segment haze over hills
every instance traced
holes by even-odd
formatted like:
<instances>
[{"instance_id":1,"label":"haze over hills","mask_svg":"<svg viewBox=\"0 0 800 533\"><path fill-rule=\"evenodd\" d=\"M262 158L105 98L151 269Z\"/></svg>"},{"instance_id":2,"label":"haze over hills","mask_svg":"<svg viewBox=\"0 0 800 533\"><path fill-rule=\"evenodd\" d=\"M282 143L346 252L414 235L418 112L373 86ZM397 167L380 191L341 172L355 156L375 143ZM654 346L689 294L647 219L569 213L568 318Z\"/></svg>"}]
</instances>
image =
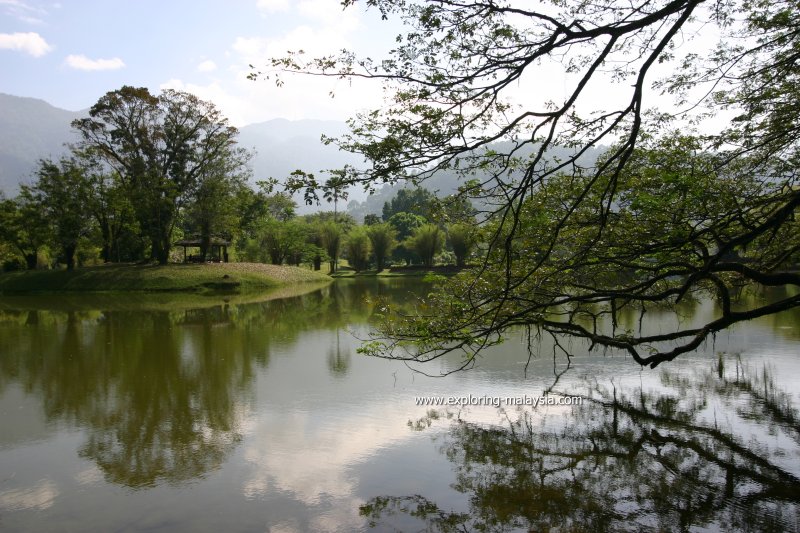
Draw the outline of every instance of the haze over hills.
<instances>
[{"instance_id":1,"label":"haze over hills","mask_svg":"<svg viewBox=\"0 0 800 533\"><path fill-rule=\"evenodd\" d=\"M322 144L321 135L336 137L348 132L347 124L336 121L274 119L240 127L239 144L255 153L250 163L253 183L272 177L282 181L296 169L315 174L322 182L327 176L320 171L351 165L362 169L366 164L361 156L339 151L335 146ZM40 158L56 159L68 151L66 145L78 140L70 125L73 120L88 115L88 110L74 112L57 108L42 100L8 95L0 93L0 190L8 196L16 196L20 183L30 183ZM351 188L346 208L359 222L367 213L380 214L384 203L394 197L402 185L386 185L369 198L360 188ZM442 196L454 193L460 180L453 172L442 172L421 185ZM333 208L329 205L305 206L301 193L295 196L300 214ZM604 148L593 148L582 159L585 164L594 161ZM554 148L548 151L550 155L565 158L571 151L562 148ZM532 151L534 147L527 147L524 153Z\"/></svg>"},{"instance_id":2,"label":"haze over hills","mask_svg":"<svg viewBox=\"0 0 800 533\"><path fill-rule=\"evenodd\" d=\"M56 159L69 151L65 145L79 140L69 125L73 120L88 115L88 110L76 112L59 109L42 100L15 96L0 93L0 188L7 196L14 196L18 191L19 183L29 183L40 159L45 158ZM319 173L323 169L339 168L347 164L359 166L361 158L338 150L335 146L325 146L320 139L322 134L333 136L344 134L348 130L345 122L308 120L290 121L282 118L241 127L239 138L241 146L254 151L255 155L251 161L254 181L273 177L282 181L294 170L299 169L313 173L324 179ZM302 197L297 197L298 203L302 205Z\"/></svg>"},{"instance_id":3,"label":"haze over hills","mask_svg":"<svg viewBox=\"0 0 800 533\"><path fill-rule=\"evenodd\" d=\"M11 197L17 193L19 184L29 182L39 160L43 158L57 158L68 151L64 144L76 141L77 137L70 127L71 121L86 115L86 111L74 112L57 108L42 100L8 95L0 92L0 189Z\"/></svg>"},{"instance_id":4,"label":"haze over hills","mask_svg":"<svg viewBox=\"0 0 800 533\"><path fill-rule=\"evenodd\" d=\"M282 181L295 170L300 169L305 172L312 173L322 181L327 178L327 174L320 174L322 170L334 169L349 165L356 167L364 167L363 158L340 150L332 145L325 145L320 141L323 134L331 137L343 135L349 130L344 122L333 121L307 120L292 121L284 119L274 119L269 121L248 125L240 128L239 141L240 145L256 152L250 164L253 171L253 181L263 180L271 177ZM299 212L316 211L316 206L305 208L302 195L297 195L295 199L300 207ZM367 198L363 192L352 190L349 197L361 200ZM321 204L320 209L331 208Z\"/></svg>"}]
</instances>

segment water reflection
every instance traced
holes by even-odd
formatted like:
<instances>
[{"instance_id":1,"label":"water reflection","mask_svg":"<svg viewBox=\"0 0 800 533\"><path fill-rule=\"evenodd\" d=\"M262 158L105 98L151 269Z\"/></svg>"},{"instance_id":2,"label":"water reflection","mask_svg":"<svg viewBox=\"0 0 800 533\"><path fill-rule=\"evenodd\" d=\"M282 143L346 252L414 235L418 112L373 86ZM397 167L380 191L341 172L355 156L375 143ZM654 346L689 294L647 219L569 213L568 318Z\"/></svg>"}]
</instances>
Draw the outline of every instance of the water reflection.
<instances>
[{"instance_id":1,"label":"water reflection","mask_svg":"<svg viewBox=\"0 0 800 533\"><path fill-rule=\"evenodd\" d=\"M573 367L557 385L572 391L583 372L597 378L580 411L507 412L514 424L502 427L497 410L469 411L451 426L430 416L431 429L410 432L405 423L426 413L415 397L473 394L535 395L552 384L555 368L547 338L525 374L525 345L514 337L485 356L474 371L434 380L414 373L401 363L357 356L352 330L364 337L382 298L412 308L420 280L338 280L334 285L266 298L189 298L72 299L0 298L0 526L4 531L117 530L357 531L396 525L398 530L528 529L550 524L561 529L680 529L682 523L702 523L713 531L735 518L731 510L703 516L702 503L775 517L778 525L792 529L787 517L797 509L796 496L774 496L794 482L800 461L793 399L780 393L774 380L796 391L796 337L800 314L787 314L720 337L710 350L741 350L743 360L780 359L790 371L754 375L729 355L709 370L712 351L676 361L661 385L656 372L639 373L627 357L590 353L580 344L565 345L575 352ZM668 327L667 316L649 309L644 328ZM456 355L424 370L445 373L462 363ZM713 303L699 303L686 312L700 316L715 312ZM638 314L620 314L620 327L638 327ZM770 501L786 512L768 515ZM699 366L708 371L698 375L686 373ZM765 517L754 528L770 527ZM644 381L644 393L631 392ZM724 492L729 470L731 491ZM672 500L657 496L671 490ZM417 511L422 520L401 511Z\"/></svg>"},{"instance_id":2,"label":"water reflection","mask_svg":"<svg viewBox=\"0 0 800 533\"><path fill-rule=\"evenodd\" d=\"M107 481L135 488L152 487L162 483L179 484L198 479L219 468L242 439L244 419L251 410L254 373L268 367L273 351L295 343L303 332L322 329L336 330L336 341L328 347L328 370L334 375L346 375L352 354L348 334L339 332L348 324L366 321L372 310L362 302L378 285L356 287L329 286L300 295L239 304L225 303L197 308L165 307L158 300L156 310L128 309L125 301L110 310L97 310L84 303L82 311L38 309L36 299L16 298L20 308L0 310L0 392L20 383L27 395L39 396L47 424L58 422L83 431L84 441L78 450L79 456L94 462ZM5 493L4 498L18 498Z\"/></svg>"},{"instance_id":3,"label":"water reflection","mask_svg":"<svg viewBox=\"0 0 800 533\"><path fill-rule=\"evenodd\" d=\"M250 358L238 346L215 330L215 321L208 316L197 322L198 330L191 332L176 330L179 321L173 313L156 311L148 313L104 312L95 316L70 312L63 316L46 317L57 326L44 328L39 323L17 333L13 349L6 353L0 364L3 381L23 381L28 392L41 396L45 417L85 429L85 441L78 454L94 461L110 481L133 487L152 486L161 481L178 483L197 477L219 466L239 439L241 418L233 390L245 386L252 374Z\"/></svg>"},{"instance_id":4,"label":"water reflection","mask_svg":"<svg viewBox=\"0 0 800 533\"><path fill-rule=\"evenodd\" d=\"M736 358L721 358L713 369L687 376L668 372L662 373L662 390L629 394L593 383L588 389L583 406L573 408L569 413L544 413L528 410L510 414L507 426L491 426L460 419L452 420L441 450L457 471L456 490L468 496L469 509L454 512L420 495L375 497L360 508L373 527L387 527L400 520L404 529L425 527L430 531L637 531L641 530L682 531L699 528L729 531L796 531L800 526L800 415L792 405L790 396L778 389L768 370L753 374ZM432 411L423 419L411 424L414 428L427 428L448 413Z\"/></svg>"}]
</instances>

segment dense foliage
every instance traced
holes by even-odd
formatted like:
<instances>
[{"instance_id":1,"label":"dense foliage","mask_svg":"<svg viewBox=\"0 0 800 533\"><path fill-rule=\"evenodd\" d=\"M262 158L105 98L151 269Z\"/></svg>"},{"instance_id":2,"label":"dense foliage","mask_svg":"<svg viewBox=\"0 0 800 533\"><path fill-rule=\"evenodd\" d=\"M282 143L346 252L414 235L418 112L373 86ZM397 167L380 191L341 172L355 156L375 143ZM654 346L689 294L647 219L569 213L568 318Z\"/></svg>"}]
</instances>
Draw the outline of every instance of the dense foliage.
<instances>
[{"instance_id":1,"label":"dense foliage","mask_svg":"<svg viewBox=\"0 0 800 533\"><path fill-rule=\"evenodd\" d=\"M796 289L777 302L737 306L734 301L741 289L800 285L796 210L800 204L797 102L800 12L794 2L755 0L650 0L627 6L613 0L569 0L531 6L523 2L367 0L387 18L399 18L407 26L386 59L361 58L347 51L309 60L300 52L272 59L268 73L253 72L255 78L296 73L381 80L388 95L384 106L351 119L352 133L334 141L343 149L362 154L373 164L367 172L350 174L350 183L374 187L376 182L423 181L448 172L461 177L460 197L474 201L487 236L480 268L443 283L418 317L387 317L383 337L367 347L367 353L422 362L461 349L468 363L485 346L501 340L510 327L525 326L540 332L584 338L591 345L624 349L641 365L655 366L693 349L715 333L741 321L800 305ZM677 329L655 337L617 328L616 313L627 306L643 313L654 306L674 308L683 298L708 295L720 303L720 313L698 328ZM517 85L532 78L547 79L548 66L564 72L564 97L548 101L517 95ZM674 96L678 104L666 112L655 108L654 87ZM680 46L710 31L720 32L719 44ZM608 147L600 159L587 158L600 144Z\"/></svg>"},{"instance_id":2,"label":"dense foliage","mask_svg":"<svg viewBox=\"0 0 800 533\"><path fill-rule=\"evenodd\" d=\"M165 262L183 260L183 253L171 253L176 242L191 242L200 251L187 256L194 261L220 260L220 254L211 255L214 243L231 243L232 260L293 265L307 264L317 271L326 260L332 273L338 269L342 254L354 270L383 269L392 261L409 264L421 260L411 248L397 248L400 241L407 243L416 229L432 221L437 202L434 194L424 189L402 190L385 210L393 212L392 223L382 223L376 214L362 228L349 214L340 212L337 205L348 198L347 177L352 169L335 170L317 187L309 187L315 176L299 170L281 179L270 177L250 185L249 153L237 146L237 132L212 104L187 93L168 90L157 96L143 88L125 87L105 94L90 111L89 117L72 122L82 140L61 161L42 160L31 184L22 186L18 198L0 198L0 257L4 270L45 268L60 265L70 268L100 262ZM333 211L298 217L293 192L302 192L308 204L332 203ZM427 254L424 262L430 267L435 259Z\"/></svg>"}]
</instances>

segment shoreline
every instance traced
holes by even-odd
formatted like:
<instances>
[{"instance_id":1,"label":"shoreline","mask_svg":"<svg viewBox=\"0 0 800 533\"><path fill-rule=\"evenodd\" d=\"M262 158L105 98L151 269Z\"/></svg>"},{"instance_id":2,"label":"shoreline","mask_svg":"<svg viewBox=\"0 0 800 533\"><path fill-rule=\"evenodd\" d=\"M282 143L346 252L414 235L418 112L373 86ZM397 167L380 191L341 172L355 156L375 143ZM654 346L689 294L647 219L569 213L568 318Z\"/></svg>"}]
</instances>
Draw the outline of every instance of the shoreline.
<instances>
[{"instance_id":1,"label":"shoreline","mask_svg":"<svg viewBox=\"0 0 800 533\"><path fill-rule=\"evenodd\" d=\"M198 294L220 292L236 293L262 290L302 283L329 282L333 279L326 274L298 267L269 265L254 263L215 263L211 264L184 264L150 265L116 264L78 268L74 270L44 270L11 272L0 274L0 295L14 295L52 293L191 293Z\"/></svg>"}]
</instances>

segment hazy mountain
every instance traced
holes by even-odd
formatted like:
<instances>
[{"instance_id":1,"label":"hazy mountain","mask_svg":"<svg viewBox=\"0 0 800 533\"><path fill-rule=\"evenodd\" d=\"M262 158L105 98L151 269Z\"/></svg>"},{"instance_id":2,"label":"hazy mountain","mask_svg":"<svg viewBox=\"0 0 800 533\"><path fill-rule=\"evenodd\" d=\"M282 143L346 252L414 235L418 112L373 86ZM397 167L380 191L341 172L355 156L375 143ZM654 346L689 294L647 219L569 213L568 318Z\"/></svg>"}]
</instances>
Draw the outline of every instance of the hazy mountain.
<instances>
[{"instance_id":1,"label":"hazy mountain","mask_svg":"<svg viewBox=\"0 0 800 533\"><path fill-rule=\"evenodd\" d=\"M87 111L73 112L57 108L41 100L0 94L0 190L11 196L16 194L20 183L30 182L39 160L43 158L57 158L68 151L64 144L74 142L78 139L70 125L73 120L87 115ZM336 147L323 145L320 139L322 134L333 136L344 134L348 129L344 122L310 120L290 121L282 118L241 127L239 138L240 145L254 151L256 155L251 162L254 181L273 177L282 181L294 170L299 169L316 174L322 178L321 170L341 167L347 164L358 166L361 158L339 151ZM354 198L364 199L364 195L354 191ZM298 203L302 205L302 197L297 197Z\"/></svg>"},{"instance_id":2,"label":"hazy mountain","mask_svg":"<svg viewBox=\"0 0 800 533\"><path fill-rule=\"evenodd\" d=\"M282 181L294 170L299 169L325 179L322 170L340 168L347 164L364 168L363 157L339 151L334 145L324 145L320 139L323 134L336 137L344 134L349 130L344 122L312 120L289 121L282 118L240 127L239 145L256 152L251 162L254 182L272 177ZM67 152L65 145L78 139L70 125L73 120L87 115L88 111L73 112L57 108L41 100L14 96L0 93L0 190L11 196L17 193L19 183L30 182L39 160L43 158L56 158ZM382 187L370 198L359 188L350 189L348 210L359 220L369 213L381 214L383 203L392 199L403 185ZM454 193L461 181L453 172L442 172L422 185L442 196ZM332 209L327 205L305 207L301 195L296 196L301 213L319 209ZM562 158L568 155L566 149L554 148L548 153ZM592 149L584 160L592 161L603 149ZM495 147L500 150L508 147L501 144Z\"/></svg>"},{"instance_id":3,"label":"hazy mountain","mask_svg":"<svg viewBox=\"0 0 800 533\"><path fill-rule=\"evenodd\" d=\"M71 121L85 115L85 112L72 112L57 108L39 99L19 97L0 93L0 190L9 195L16 194L19 184L29 182L39 160L43 158L57 158L66 152L65 143L74 142L77 138L70 128Z\"/></svg>"},{"instance_id":4,"label":"hazy mountain","mask_svg":"<svg viewBox=\"0 0 800 533\"><path fill-rule=\"evenodd\" d=\"M381 215L384 203L389 202L396 196L399 190L410 187L407 183L400 183L395 185L385 185L370 196L365 198L356 198L350 201L347 208L347 212L360 222L368 214ZM441 198L456 193L465 180L454 171L441 171L422 182L420 186L432 192ZM552 146L546 152L547 159L565 161L575 153L572 149L556 146ZM592 147L577 160L580 165L591 166L607 148L602 147ZM513 148L513 144L507 141L490 144L490 148L500 153L508 152ZM530 158L540 145L528 145L516 152L518 157L525 158ZM483 180L488 178L488 174L484 176L476 175L470 177ZM476 202L475 207L481 207Z\"/></svg>"},{"instance_id":5,"label":"hazy mountain","mask_svg":"<svg viewBox=\"0 0 800 533\"><path fill-rule=\"evenodd\" d=\"M360 167L364 165L362 157L340 151L334 145L324 145L321 141L322 134L333 137L343 135L349 130L345 122L312 120L291 121L284 119L275 119L250 125L240 128L239 142L241 146L256 151L251 163L254 181L261 180L272 177L282 181L293 171L298 169L314 174L322 181L328 176L319 171L340 168L346 165ZM300 212L316 211L318 207L305 208L302 195L298 194L295 199L300 207ZM350 193L350 198L361 200L366 198L365 193L353 189ZM320 209L333 209L323 204Z\"/></svg>"},{"instance_id":6,"label":"hazy mountain","mask_svg":"<svg viewBox=\"0 0 800 533\"><path fill-rule=\"evenodd\" d=\"M320 170L340 167L346 164L357 164L360 159L340 151L335 146L323 144L320 139L323 134L333 136L340 135L348 131L344 122L309 120L291 121L283 119L275 119L269 121L248 125L241 128L238 141L241 146L255 151L255 155L251 162L255 179L263 179L273 177L282 180L294 170L299 169L321 176Z\"/></svg>"}]
</instances>

